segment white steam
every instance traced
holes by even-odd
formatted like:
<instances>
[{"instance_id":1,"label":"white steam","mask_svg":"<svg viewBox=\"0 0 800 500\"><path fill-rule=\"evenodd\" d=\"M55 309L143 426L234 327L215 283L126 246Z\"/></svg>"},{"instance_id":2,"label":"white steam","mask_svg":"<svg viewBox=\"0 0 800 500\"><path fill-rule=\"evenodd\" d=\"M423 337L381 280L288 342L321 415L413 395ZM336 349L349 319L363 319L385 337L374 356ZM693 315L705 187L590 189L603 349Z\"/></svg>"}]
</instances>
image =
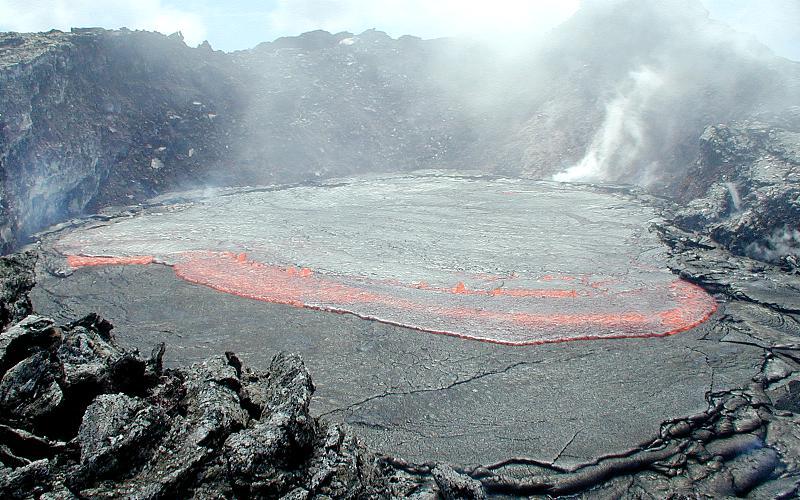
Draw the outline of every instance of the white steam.
<instances>
[{"instance_id":1,"label":"white steam","mask_svg":"<svg viewBox=\"0 0 800 500\"><path fill-rule=\"evenodd\" d=\"M741 198L739 194L738 189L735 183L731 182L724 182L723 184L728 191L729 194L734 207L734 210L738 212L741 206Z\"/></svg>"},{"instance_id":2,"label":"white steam","mask_svg":"<svg viewBox=\"0 0 800 500\"><path fill-rule=\"evenodd\" d=\"M787 226L786 227L775 230L772 235L763 242L754 242L749 244L745 250L747 255L753 258L770 262L779 262L788 258L797 265L800 254L800 229Z\"/></svg>"},{"instance_id":3,"label":"white steam","mask_svg":"<svg viewBox=\"0 0 800 500\"><path fill-rule=\"evenodd\" d=\"M606 115L603 123L595 135L585 156L576 164L564 171L554 175L553 180L561 182L592 182L608 180L612 171L632 171L627 168L635 161L646 145L645 121L642 116L649 102L662 86L665 81L660 74L648 67L643 66L629 74L629 80L624 91L606 105Z\"/></svg>"}]
</instances>

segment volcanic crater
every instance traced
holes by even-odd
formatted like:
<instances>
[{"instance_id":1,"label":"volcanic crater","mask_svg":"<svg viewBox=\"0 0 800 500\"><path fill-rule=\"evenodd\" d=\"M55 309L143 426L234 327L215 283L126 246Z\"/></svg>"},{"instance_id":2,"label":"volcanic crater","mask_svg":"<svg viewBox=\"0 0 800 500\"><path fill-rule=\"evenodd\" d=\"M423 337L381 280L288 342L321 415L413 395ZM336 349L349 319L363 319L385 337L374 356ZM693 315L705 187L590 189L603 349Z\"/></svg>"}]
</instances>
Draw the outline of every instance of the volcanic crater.
<instances>
[{"instance_id":1,"label":"volcanic crater","mask_svg":"<svg viewBox=\"0 0 800 500\"><path fill-rule=\"evenodd\" d=\"M542 459L577 465L649 440L665 417L702 411L708 387L741 384L753 373L748 366L727 362L743 353L720 344L711 352L724 365L713 378L699 346L718 304L700 288L675 276L668 267L666 248L650 226L660 220L654 209L623 189L430 172L412 174L356 177L313 185L186 192L162 196L145 209L52 232L43 239L53 258L43 260L33 297L35 309L62 319L96 310L115 324L121 343L143 349L157 341L168 341L167 364L184 365L220 350L231 350L260 367L278 350L299 351L316 375L315 414L355 425L374 449L414 460L442 460L472 467L530 453L533 440ZM569 393L570 403L551 395Z\"/></svg>"},{"instance_id":2,"label":"volcanic crater","mask_svg":"<svg viewBox=\"0 0 800 500\"><path fill-rule=\"evenodd\" d=\"M21 253L0 257L0 366L0 496L118 496L150 491L152 496L337 496L353 485L373 482L384 496L448 495L459 484L474 494L633 497L717 497L794 498L800 490L800 226L800 66L711 19L698 1L585 2L572 18L533 46L508 59L474 41L315 31L231 53L187 46L181 37L125 29L0 33L0 251ZM142 426L155 432L113 432L148 419L137 407L165 415ZM79 454L78 424L97 430ZM139 366L143 377L128 379L127 366ZM269 482L277 463L285 483ZM273 460L276 453L292 453L290 463ZM287 435L286 414L300 424ZM556 183L544 179L578 180L600 184ZM111 375L131 384L104 384ZM164 476L165 463L181 473ZM85 375L98 383L87 392ZM154 352L149 361L131 353Z\"/></svg>"}]
</instances>

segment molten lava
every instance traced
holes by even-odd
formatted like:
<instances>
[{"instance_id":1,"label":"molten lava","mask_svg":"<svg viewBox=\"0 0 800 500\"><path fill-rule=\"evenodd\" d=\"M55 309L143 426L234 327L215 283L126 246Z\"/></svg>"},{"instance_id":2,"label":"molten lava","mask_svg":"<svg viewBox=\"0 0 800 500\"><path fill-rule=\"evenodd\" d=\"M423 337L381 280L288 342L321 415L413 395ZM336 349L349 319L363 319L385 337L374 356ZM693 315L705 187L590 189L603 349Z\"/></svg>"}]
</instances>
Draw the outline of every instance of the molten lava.
<instances>
[{"instance_id":1,"label":"molten lava","mask_svg":"<svg viewBox=\"0 0 800 500\"><path fill-rule=\"evenodd\" d=\"M68 265L73 268L110 265L146 265L154 262L154 256L135 256L123 257L101 256L92 256L70 255L67 258Z\"/></svg>"},{"instance_id":2,"label":"molten lava","mask_svg":"<svg viewBox=\"0 0 800 500\"><path fill-rule=\"evenodd\" d=\"M584 339L665 336L692 328L706 320L716 308L713 298L695 286L677 279L669 270L663 245L648 226L657 215L652 208L624 195L572 185L514 179L488 179L439 173L346 179L331 185L282 187L278 189L244 189L219 196L197 198L191 203L165 206L62 233L53 247L68 257L72 266L161 263L171 266L181 279L228 293L261 301L346 313L424 331L505 344L520 345Z\"/></svg>"},{"instance_id":3,"label":"molten lava","mask_svg":"<svg viewBox=\"0 0 800 500\"><path fill-rule=\"evenodd\" d=\"M226 293L261 301L349 314L429 332L509 345L525 345L608 338L659 337L686 331L706 321L717 308L714 299L698 287L681 280L641 287L623 287L615 292L614 280L594 280L585 277L543 275L539 281L548 286L540 288L506 287L506 282L518 279L516 274L505 278L503 285L480 289L459 280L454 286L432 286L424 282L409 284L361 277L324 275L306 268L272 266L251 260L244 253L218 252L183 252L173 264L174 273L181 279ZM102 265L150 264L155 260L150 256L116 257L91 257L71 255L66 258L72 268ZM498 277L484 278L483 282L496 282Z\"/></svg>"}]
</instances>

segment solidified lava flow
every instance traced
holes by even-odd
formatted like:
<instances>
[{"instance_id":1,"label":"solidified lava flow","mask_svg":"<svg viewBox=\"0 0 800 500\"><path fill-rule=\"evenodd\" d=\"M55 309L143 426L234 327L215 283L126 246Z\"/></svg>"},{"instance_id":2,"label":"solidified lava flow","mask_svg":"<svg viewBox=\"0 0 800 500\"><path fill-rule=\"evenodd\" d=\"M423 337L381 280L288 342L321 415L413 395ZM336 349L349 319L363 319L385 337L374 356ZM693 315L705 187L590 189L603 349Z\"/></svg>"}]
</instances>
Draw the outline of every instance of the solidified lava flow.
<instances>
[{"instance_id":1,"label":"solidified lava flow","mask_svg":"<svg viewBox=\"0 0 800 500\"><path fill-rule=\"evenodd\" d=\"M615 196L530 182L524 196L504 197L507 181L479 181L448 177L411 177L360 180L334 187L296 188L273 192L246 192L166 213L148 214L87 231L71 233L57 243L73 268L100 265L148 264L157 260L172 266L178 278L226 293L262 301L350 314L429 332L510 345L520 345L591 339L665 336L690 329L704 322L716 310L715 300L698 287L675 278L661 266L658 242L646 230L646 222L653 215L637 204ZM157 252L151 256L143 256L147 247ZM218 239L227 230L229 239Z\"/></svg>"}]
</instances>

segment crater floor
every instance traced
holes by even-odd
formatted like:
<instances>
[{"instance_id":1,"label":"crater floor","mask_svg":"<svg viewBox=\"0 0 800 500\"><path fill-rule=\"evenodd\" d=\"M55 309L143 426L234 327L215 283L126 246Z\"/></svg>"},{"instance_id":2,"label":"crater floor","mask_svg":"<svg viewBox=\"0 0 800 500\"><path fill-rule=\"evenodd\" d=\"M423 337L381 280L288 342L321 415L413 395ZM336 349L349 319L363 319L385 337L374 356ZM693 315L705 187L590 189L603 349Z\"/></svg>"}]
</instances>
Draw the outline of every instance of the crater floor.
<instances>
[{"instance_id":1,"label":"crater floor","mask_svg":"<svg viewBox=\"0 0 800 500\"><path fill-rule=\"evenodd\" d=\"M185 194L166 198L138 215L85 224L50 236L44 246L59 256L41 263L33 299L36 310L65 320L95 310L115 324L119 342L143 349L165 340L168 363L186 364L224 350L234 350L252 365L265 366L278 350L300 352L317 382L314 414L351 423L373 449L411 461L445 461L462 465L488 465L523 456L566 469L655 440L664 421L705 411L709 393L743 387L761 368L763 350L751 345L716 342L708 337L720 314L713 299L700 289L676 279L667 269L664 247L648 229L654 210L623 195L560 184L429 174L358 179L319 186ZM60 267L70 273L47 272Z\"/></svg>"}]
</instances>

